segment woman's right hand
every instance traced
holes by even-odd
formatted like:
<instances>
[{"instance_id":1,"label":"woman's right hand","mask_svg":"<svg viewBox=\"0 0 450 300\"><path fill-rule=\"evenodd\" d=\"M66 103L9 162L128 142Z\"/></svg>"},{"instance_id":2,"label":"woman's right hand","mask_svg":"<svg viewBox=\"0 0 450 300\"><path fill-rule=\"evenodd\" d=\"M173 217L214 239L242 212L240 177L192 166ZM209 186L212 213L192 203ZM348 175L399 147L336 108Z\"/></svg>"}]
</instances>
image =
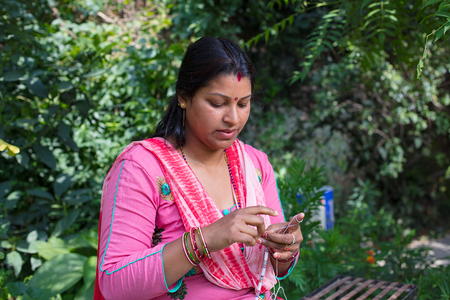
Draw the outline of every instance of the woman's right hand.
<instances>
[{"instance_id":1,"label":"woman's right hand","mask_svg":"<svg viewBox=\"0 0 450 300\"><path fill-rule=\"evenodd\" d=\"M210 252L215 252L224 249L237 242L241 242L247 246L255 246L259 238L264 234L266 227L264 220L260 215L278 216L278 212L270 208L263 206L254 206L241 209L238 209L209 225L202 228L203 233L207 247ZM250 227L255 225L256 229L252 227Z\"/></svg>"}]
</instances>

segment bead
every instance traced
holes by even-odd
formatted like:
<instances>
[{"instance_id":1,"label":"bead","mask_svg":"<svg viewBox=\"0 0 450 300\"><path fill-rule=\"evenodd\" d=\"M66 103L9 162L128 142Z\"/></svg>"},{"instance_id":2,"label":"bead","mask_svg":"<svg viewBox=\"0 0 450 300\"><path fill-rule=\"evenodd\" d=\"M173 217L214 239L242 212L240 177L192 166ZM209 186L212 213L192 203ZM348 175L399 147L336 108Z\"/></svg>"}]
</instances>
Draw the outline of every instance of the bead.
<instances>
[{"instance_id":1,"label":"bead","mask_svg":"<svg viewBox=\"0 0 450 300\"><path fill-rule=\"evenodd\" d=\"M225 216L229 214L231 212L227 209L226 208L223 212L224 217Z\"/></svg>"}]
</instances>

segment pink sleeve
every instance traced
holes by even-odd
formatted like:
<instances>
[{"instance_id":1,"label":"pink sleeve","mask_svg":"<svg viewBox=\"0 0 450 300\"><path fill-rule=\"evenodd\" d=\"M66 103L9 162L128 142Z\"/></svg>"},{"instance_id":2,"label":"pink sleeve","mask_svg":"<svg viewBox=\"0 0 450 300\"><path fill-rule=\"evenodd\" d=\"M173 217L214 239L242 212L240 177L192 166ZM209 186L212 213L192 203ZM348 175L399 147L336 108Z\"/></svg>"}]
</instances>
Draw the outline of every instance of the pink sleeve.
<instances>
[{"instance_id":1,"label":"pink sleeve","mask_svg":"<svg viewBox=\"0 0 450 300\"><path fill-rule=\"evenodd\" d=\"M149 299L168 292L164 274L162 256L164 245L153 246L152 241L159 198L158 190L155 183L148 174L139 164L129 160L123 160L112 175L109 185L106 189L102 213L101 234L98 266L100 271L99 280L100 289L105 299ZM181 285L181 281L174 287L171 291L175 291Z\"/></svg>"}]
</instances>

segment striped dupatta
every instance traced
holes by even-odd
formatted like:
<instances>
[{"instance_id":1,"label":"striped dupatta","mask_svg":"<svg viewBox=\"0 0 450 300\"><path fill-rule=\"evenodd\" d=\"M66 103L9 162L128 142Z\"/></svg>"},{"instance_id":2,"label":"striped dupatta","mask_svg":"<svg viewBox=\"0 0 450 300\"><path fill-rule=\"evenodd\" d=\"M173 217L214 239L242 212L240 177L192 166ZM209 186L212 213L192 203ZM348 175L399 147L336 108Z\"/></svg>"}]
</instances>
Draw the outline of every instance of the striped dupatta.
<instances>
[{"instance_id":1,"label":"striped dupatta","mask_svg":"<svg viewBox=\"0 0 450 300\"><path fill-rule=\"evenodd\" d=\"M221 212L207 193L189 166L175 147L162 138L153 138L135 142L126 147L122 153L117 159L107 176L103 188L106 187L113 169L118 166L122 156L136 145L141 145L151 152L160 162L165 177L170 187L186 231L193 227L204 227L223 217ZM223 288L238 290L249 288L257 288L263 264L265 247L259 244L252 247L248 247L242 252L239 245L236 243L220 251L211 253L211 259L205 258L200 265L206 278L212 283ZM249 156L245 151L243 143L236 139L230 148L225 150L230 165L230 169L235 182L237 194L242 208L259 205L266 205L263 191L254 166ZM271 289L276 283L274 271L271 264L269 263L263 280L262 293ZM264 219L266 227L270 225L269 215L261 215ZM103 298L94 298L95 300Z\"/></svg>"}]
</instances>

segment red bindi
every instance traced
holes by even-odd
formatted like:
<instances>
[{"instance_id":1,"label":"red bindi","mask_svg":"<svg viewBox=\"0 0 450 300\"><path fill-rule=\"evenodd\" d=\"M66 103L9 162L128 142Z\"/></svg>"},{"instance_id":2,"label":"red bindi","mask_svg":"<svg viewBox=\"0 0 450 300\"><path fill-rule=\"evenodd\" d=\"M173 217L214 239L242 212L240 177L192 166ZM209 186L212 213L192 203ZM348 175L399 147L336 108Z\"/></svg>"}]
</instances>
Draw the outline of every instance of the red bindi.
<instances>
[{"instance_id":1,"label":"red bindi","mask_svg":"<svg viewBox=\"0 0 450 300\"><path fill-rule=\"evenodd\" d=\"M234 97L236 98L233 100L237 101L238 99L238 97Z\"/></svg>"},{"instance_id":2,"label":"red bindi","mask_svg":"<svg viewBox=\"0 0 450 300\"><path fill-rule=\"evenodd\" d=\"M238 81L239 83L241 79L241 77L242 77L240 72L239 71L237 75Z\"/></svg>"}]
</instances>

